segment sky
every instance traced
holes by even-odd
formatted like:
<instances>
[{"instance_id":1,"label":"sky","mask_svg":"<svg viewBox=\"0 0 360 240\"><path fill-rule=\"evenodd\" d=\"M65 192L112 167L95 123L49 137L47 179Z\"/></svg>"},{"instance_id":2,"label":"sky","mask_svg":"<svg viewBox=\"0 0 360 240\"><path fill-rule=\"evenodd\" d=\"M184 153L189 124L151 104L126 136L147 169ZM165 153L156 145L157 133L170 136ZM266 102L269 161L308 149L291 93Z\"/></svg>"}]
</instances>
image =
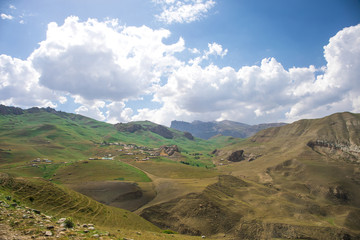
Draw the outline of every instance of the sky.
<instances>
[{"instance_id":1,"label":"sky","mask_svg":"<svg viewBox=\"0 0 360 240\"><path fill-rule=\"evenodd\" d=\"M322 117L338 112L360 112L360 0L164 0L0 0L0 104L25 108L36 107L51 107L57 110L79 114L111 123L147 120L169 126L172 120L191 121L214 121L229 120L252 124L275 122L291 122L301 119Z\"/></svg>"}]
</instances>

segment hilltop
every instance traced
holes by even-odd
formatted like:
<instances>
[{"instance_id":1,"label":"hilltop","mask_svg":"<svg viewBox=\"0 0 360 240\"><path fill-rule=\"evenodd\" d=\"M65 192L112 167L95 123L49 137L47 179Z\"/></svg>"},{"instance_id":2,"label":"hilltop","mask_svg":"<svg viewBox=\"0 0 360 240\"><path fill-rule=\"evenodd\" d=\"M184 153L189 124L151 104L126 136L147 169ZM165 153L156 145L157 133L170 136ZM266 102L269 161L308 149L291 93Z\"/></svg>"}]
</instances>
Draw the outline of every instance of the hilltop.
<instances>
[{"instance_id":1,"label":"hilltop","mask_svg":"<svg viewBox=\"0 0 360 240\"><path fill-rule=\"evenodd\" d=\"M242 123L227 120L206 122L200 121L194 121L190 123L189 122L179 121L173 120L171 124L170 128L176 129L184 132L188 132L192 134L196 137L204 139L209 139L215 136L220 134L224 136L228 136L240 138L247 138L253 135L263 129L285 125L285 123L267 123L255 125L250 125Z\"/></svg>"}]
</instances>

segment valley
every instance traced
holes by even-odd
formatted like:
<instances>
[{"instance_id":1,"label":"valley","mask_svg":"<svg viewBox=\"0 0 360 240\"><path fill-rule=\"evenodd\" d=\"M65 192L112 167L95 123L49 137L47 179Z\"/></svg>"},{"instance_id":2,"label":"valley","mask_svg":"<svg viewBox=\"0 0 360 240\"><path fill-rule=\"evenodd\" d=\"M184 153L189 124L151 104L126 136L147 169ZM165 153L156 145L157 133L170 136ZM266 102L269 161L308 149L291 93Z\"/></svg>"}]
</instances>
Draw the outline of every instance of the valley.
<instances>
[{"instance_id":1,"label":"valley","mask_svg":"<svg viewBox=\"0 0 360 240\"><path fill-rule=\"evenodd\" d=\"M199 239L204 236L208 239L360 239L360 160L359 156L360 138L360 114L339 113L321 119L303 120L282 126L265 129L246 139L223 136L218 136L205 140L194 137L190 134L155 124L147 121L113 125L101 122L79 115L38 108L24 110L2 106L0 117L0 132L1 212L17 214L27 208L38 210L52 217L48 220L55 222L62 218L72 217L78 228L64 230L64 235L52 229L52 234L66 239L73 234L73 238L96 238L101 236L105 239ZM32 225L24 218L14 229L22 234L31 229L31 235L45 238L46 226ZM94 224L99 233L92 231L85 232L80 226L86 223ZM7 195L17 200L18 206L11 206L11 200L6 200ZM6 219L1 217L0 224L6 224ZM177 234L168 234L167 230Z\"/></svg>"}]
</instances>

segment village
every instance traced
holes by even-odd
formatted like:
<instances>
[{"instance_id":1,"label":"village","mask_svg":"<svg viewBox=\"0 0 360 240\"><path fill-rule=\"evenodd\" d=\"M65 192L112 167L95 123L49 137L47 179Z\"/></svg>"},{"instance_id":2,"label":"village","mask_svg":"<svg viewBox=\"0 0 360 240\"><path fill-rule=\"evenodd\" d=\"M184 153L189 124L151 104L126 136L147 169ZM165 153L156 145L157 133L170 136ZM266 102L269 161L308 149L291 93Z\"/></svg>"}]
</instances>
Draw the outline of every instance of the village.
<instances>
[{"instance_id":1,"label":"village","mask_svg":"<svg viewBox=\"0 0 360 240\"><path fill-rule=\"evenodd\" d=\"M147 161L153 158L160 156L172 156L176 153L179 153L179 149L176 145L170 146L162 146L159 148L151 148L143 146L138 146L135 144L128 144L116 142L107 142L103 141L95 150L97 153L92 156L88 157L87 160L115 160L115 158L120 161L124 160L129 161L129 160L138 161ZM35 159L31 160L29 164L33 167L38 167L41 165L49 165L54 163L54 161L47 158L42 158L38 157ZM65 164L69 162L59 162Z\"/></svg>"}]
</instances>

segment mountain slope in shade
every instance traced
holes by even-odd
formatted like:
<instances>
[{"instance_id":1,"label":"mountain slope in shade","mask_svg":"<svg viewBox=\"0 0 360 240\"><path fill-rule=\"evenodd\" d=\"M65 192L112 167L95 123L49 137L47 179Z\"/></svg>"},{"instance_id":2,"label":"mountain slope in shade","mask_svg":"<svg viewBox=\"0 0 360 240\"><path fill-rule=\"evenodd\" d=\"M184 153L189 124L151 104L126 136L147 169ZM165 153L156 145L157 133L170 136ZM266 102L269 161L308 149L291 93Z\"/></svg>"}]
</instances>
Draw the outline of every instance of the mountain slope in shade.
<instances>
[{"instance_id":1,"label":"mountain slope in shade","mask_svg":"<svg viewBox=\"0 0 360 240\"><path fill-rule=\"evenodd\" d=\"M210 122L194 121L192 123L181 121L175 121L177 120L171 122L171 128L186 132L189 132L196 137L204 139L208 139L212 137L220 134L224 136L229 136L241 138L246 138L251 136L263 129L285 125L285 123L273 123L254 125L250 125L242 123L231 121L226 120L217 122L215 121Z\"/></svg>"}]
</instances>

